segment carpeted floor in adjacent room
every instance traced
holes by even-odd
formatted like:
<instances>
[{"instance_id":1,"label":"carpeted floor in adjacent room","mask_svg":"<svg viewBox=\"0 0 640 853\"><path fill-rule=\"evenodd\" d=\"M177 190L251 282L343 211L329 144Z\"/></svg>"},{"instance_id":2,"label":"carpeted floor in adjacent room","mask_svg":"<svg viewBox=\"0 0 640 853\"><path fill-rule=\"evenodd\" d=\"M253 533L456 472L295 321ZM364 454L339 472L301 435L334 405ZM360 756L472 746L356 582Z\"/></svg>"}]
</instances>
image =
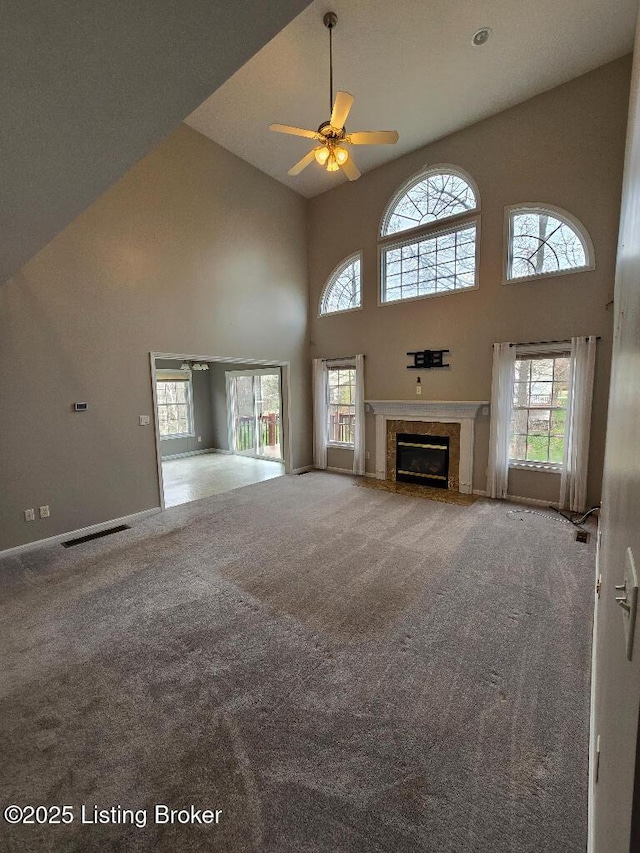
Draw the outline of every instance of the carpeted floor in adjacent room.
<instances>
[{"instance_id":1,"label":"carpeted floor in adjacent room","mask_svg":"<svg viewBox=\"0 0 640 853\"><path fill-rule=\"evenodd\" d=\"M353 479L321 472L272 480L168 510L124 532L69 549L52 546L0 561L2 658L0 674L1 804L74 804L76 818L71 825L12 827L0 820L0 848L4 851L261 851L272 853L581 853L585 849L589 666L594 553L591 545L576 544L571 526L494 501L458 506L355 487ZM151 809L156 803L224 810L218 826L80 825L81 805Z\"/></svg>"}]
</instances>

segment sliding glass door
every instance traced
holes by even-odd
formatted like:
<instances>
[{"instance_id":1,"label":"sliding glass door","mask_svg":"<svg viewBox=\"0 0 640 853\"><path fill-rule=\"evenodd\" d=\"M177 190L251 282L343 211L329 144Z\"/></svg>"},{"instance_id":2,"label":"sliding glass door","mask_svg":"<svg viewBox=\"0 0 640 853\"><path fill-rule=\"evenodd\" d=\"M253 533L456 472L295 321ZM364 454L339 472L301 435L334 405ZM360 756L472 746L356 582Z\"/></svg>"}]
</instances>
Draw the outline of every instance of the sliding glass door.
<instances>
[{"instance_id":1,"label":"sliding glass door","mask_svg":"<svg viewBox=\"0 0 640 853\"><path fill-rule=\"evenodd\" d=\"M280 372L277 368L250 371L227 371L227 392L229 419L230 447L234 453L261 458L282 461L281 432L281 393Z\"/></svg>"}]
</instances>

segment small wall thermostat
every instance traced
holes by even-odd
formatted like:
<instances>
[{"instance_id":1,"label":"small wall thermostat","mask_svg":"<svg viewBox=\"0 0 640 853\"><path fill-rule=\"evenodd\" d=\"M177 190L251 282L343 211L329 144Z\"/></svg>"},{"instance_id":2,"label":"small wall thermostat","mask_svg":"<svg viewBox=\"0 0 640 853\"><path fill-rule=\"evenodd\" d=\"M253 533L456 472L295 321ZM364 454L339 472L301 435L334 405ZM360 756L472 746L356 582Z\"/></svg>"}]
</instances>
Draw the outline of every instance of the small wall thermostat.
<instances>
[{"instance_id":1,"label":"small wall thermostat","mask_svg":"<svg viewBox=\"0 0 640 853\"><path fill-rule=\"evenodd\" d=\"M79 412L83 412L88 410L88 403L86 402L77 402L73 404L74 411Z\"/></svg>"}]
</instances>

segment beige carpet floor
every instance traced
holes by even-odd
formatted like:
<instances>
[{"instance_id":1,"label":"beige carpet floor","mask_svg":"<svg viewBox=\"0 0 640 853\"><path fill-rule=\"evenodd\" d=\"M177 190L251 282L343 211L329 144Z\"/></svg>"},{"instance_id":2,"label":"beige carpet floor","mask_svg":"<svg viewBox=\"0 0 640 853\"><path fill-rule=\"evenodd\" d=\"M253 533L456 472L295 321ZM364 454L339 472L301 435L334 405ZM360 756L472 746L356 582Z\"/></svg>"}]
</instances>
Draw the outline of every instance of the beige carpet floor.
<instances>
[{"instance_id":1,"label":"beige carpet floor","mask_svg":"<svg viewBox=\"0 0 640 853\"><path fill-rule=\"evenodd\" d=\"M592 546L575 543L570 525L485 499L462 507L355 487L352 479L320 472L283 477L173 508L124 532L69 549L52 546L0 561L0 744L0 801L4 805L73 805L74 821L67 825L12 826L0 819L0 851L119 851L203 851L293 853L581 853L585 850L589 665L594 553ZM154 804L223 810L218 825L160 825L152 821ZM146 826L80 824L80 807L140 809L148 818Z\"/></svg>"}]
</instances>

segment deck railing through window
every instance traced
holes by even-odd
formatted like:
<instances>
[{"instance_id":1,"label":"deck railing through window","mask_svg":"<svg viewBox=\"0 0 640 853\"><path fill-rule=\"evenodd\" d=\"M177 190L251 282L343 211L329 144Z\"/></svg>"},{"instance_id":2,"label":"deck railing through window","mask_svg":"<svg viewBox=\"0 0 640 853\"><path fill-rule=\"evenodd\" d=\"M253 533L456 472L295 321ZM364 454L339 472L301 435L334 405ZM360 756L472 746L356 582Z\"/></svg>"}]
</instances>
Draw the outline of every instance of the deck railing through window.
<instances>
[{"instance_id":1,"label":"deck railing through window","mask_svg":"<svg viewBox=\"0 0 640 853\"><path fill-rule=\"evenodd\" d=\"M329 442L350 444L354 444L355 430L355 414L335 413L329 413Z\"/></svg>"},{"instance_id":2,"label":"deck railing through window","mask_svg":"<svg viewBox=\"0 0 640 853\"><path fill-rule=\"evenodd\" d=\"M269 413L259 417L260 447L270 447L280 444L280 418L278 413ZM236 418L236 450L240 452L256 450L255 436L255 419L251 416L244 416Z\"/></svg>"}]
</instances>

